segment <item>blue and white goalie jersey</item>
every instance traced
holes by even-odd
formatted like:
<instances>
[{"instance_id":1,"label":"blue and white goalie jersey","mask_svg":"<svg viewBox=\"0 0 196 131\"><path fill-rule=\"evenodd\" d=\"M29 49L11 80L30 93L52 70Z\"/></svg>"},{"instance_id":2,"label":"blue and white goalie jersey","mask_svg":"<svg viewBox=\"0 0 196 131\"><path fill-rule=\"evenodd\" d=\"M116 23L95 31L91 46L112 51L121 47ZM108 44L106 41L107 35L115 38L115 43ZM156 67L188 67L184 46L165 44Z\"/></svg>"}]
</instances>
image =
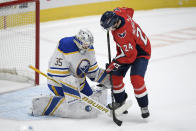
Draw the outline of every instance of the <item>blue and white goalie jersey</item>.
<instances>
[{"instance_id":1,"label":"blue and white goalie jersey","mask_svg":"<svg viewBox=\"0 0 196 131\"><path fill-rule=\"evenodd\" d=\"M61 87L55 83L49 80L48 81L48 85L50 89L55 95L60 96L65 96L65 95L77 98L81 97L80 96L78 92L79 91L89 96L92 94L92 90L88 89L89 88L90 88L86 80L86 75L91 80L96 82L101 83L107 86L110 86L109 77L106 73L105 70L99 68L95 57L95 52L93 46L90 47L86 52L81 54L77 46L74 41L75 41L75 37L66 37L62 39L61 39L55 51L50 60L49 64L48 75L52 77L56 80L58 80L62 82L63 86L63 91ZM85 90L83 89L86 88Z\"/></svg>"}]
</instances>

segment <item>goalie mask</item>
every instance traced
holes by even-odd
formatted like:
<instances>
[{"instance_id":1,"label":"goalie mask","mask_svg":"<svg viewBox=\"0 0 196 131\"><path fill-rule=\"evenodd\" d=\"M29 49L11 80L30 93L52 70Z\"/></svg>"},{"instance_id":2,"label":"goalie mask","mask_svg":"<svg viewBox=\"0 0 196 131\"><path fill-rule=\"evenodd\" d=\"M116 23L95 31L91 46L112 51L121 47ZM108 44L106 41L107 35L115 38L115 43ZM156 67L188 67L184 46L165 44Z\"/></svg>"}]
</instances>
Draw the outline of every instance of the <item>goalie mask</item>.
<instances>
[{"instance_id":1,"label":"goalie mask","mask_svg":"<svg viewBox=\"0 0 196 131\"><path fill-rule=\"evenodd\" d=\"M76 36L76 39L74 41L78 47L81 53L85 53L87 49L88 50L93 44L94 40L92 33L87 29L81 29Z\"/></svg>"}]
</instances>

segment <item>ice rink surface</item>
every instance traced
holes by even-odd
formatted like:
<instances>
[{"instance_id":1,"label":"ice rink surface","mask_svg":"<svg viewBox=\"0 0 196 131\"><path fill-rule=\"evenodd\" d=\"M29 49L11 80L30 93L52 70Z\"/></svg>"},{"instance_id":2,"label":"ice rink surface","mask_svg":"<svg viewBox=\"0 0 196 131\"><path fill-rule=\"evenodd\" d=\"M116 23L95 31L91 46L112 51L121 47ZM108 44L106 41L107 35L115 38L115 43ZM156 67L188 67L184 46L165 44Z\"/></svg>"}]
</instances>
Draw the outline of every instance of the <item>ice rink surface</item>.
<instances>
[{"instance_id":1,"label":"ice rink surface","mask_svg":"<svg viewBox=\"0 0 196 131\"><path fill-rule=\"evenodd\" d=\"M136 102L131 84L130 85L129 75L123 80L126 85L126 90L129 96L128 98L134 101L133 105L129 110L129 114L121 116L120 119L123 120L123 124L120 128L114 124L111 118L101 115L97 118L93 119L74 119L47 117L37 117L37 118L30 116L31 100L35 97L50 94L46 86L46 79L41 76L41 85L37 87L33 87L10 92L11 93L3 93L14 88L15 84L11 83L5 83L5 81L0 81L2 89L0 93L0 131L18 131L21 126L29 125L33 127L34 131L62 131L69 130L76 131L80 130L91 131L159 131L192 131L196 130L196 124L195 126L196 117L195 113L196 107L195 82L196 66L196 8L176 8L174 9L160 9L144 11L136 11L134 15L134 20L138 23L149 38L150 38L152 46L152 55L145 78L149 96L149 108L152 116L147 120L143 120L140 116L140 110ZM41 23L40 42L41 51L40 58L40 70L46 73L48 61L54 50L59 40L63 37L75 35L80 28L87 28L92 31L95 41L94 45L98 64L103 68L108 61L106 33L99 25L100 16L91 16L86 17L57 21L53 22ZM115 46L111 37L112 58L116 55ZM20 88L20 84L16 84L18 90ZM25 86L21 84L21 89Z\"/></svg>"}]
</instances>

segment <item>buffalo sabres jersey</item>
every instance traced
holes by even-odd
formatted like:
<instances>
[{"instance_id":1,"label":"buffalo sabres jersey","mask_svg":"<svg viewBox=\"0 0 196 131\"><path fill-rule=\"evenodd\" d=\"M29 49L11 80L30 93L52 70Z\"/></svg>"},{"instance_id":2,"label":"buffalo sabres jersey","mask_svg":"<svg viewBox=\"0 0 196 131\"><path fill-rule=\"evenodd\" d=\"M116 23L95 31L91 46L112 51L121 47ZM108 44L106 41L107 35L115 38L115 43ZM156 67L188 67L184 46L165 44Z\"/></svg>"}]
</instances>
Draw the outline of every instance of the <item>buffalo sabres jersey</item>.
<instances>
[{"instance_id":1,"label":"buffalo sabres jersey","mask_svg":"<svg viewBox=\"0 0 196 131\"><path fill-rule=\"evenodd\" d=\"M95 52L93 46L92 46L84 53L80 53L80 51L77 46L75 42L77 42L75 38L76 37L66 37L62 39L61 39L49 63L48 75L58 80L61 79L71 76L76 77L79 82L80 90L84 85L86 76L90 78L93 82L94 81L100 82L105 78L106 74L104 70L100 70L97 63L95 56Z\"/></svg>"}]
</instances>

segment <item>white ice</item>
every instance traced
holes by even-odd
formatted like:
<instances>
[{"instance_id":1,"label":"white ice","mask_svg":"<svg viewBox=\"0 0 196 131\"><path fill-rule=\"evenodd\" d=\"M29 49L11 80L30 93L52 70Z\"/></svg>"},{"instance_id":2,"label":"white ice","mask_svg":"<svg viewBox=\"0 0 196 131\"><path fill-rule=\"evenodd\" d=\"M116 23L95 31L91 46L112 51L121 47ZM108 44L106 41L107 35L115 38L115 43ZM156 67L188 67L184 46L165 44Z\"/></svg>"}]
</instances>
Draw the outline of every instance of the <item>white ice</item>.
<instances>
[{"instance_id":1,"label":"white ice","mask_svg":"<svg viewBox=\"0 0 196 131\"><path fill-rule=\"evenodd\" d=\"M196 113L196 92L195 79L196 69L196 8L178 8L174 9L160 9L144 11L135 11L134 18L151 40L152 48L152 57L149 64L145 79L149 95L149 107L151 115L148 120L143 120L140 116L140 110L136 102L130 82L128 74L124 80L129 98L134 102L133 106L128 110L129 114L121 116L119 119L123 120L123 123L121 127L116 126L111 119L101 114L98 118L92 119L78 119L56 118L47 118L43 117L33 118L29 116L32 98L41 95L45 95L49 92L46 86L46 79L41 76L41 86L15 91L8 93L2 93L6 91L10 91L9 84L1 83L1 87L5 88L1 90L0 101L0 131L17 131L22 126L29 125L33 127L34 131L63 131L68 130L77 131L81 130L88 131L166 131L192 131L196 130ZM41 39L40 44L41 48L40 61L40 70L46 73L48 61L54 50L59 40L63 37L75 35L76 32L81 28L87 28L91 30L94 36L95 40L94 46L96 51L96 55L98 63L101 67L104 67L106 62L108 62L106 32L101 28L99 22L101 16L91 16L87 17L56 21L54 22L41 23ZM112 58L115 56L115 45L111 37ZM15 86L10 81L11 89ZM24 87L21 83L22 89Z\"/></svg>"}]
</instances>

